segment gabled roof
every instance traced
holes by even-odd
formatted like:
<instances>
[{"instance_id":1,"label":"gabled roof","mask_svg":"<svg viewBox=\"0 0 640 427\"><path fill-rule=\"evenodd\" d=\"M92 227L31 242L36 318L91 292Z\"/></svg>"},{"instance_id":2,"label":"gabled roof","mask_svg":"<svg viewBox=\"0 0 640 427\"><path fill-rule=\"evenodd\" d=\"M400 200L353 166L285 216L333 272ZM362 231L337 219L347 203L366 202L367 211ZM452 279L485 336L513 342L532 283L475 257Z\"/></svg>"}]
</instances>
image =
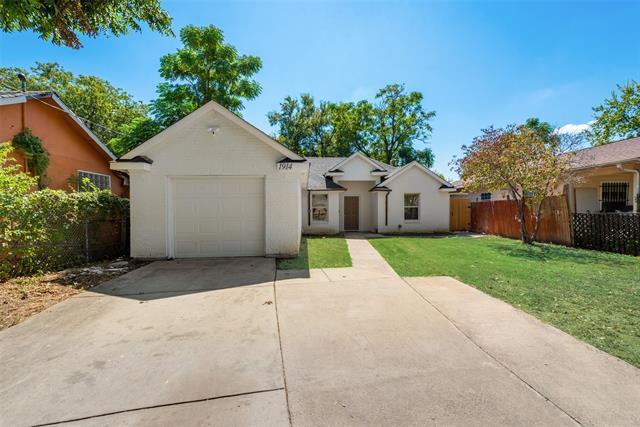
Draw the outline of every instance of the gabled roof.
<instances>
[{"instance_id":1,"label":"gabled roof","mask_svg":"<svg viewBox=\"0 0 640 427\"><path fill-rule=\"evenodd\" d=\"M121 157L123 161L145 154L151 147L155 146L163 141L163 137L175 127L180 125L186 121L195 119L210 111L214 111L251 134L274 149L293 162L304 162L305 159L285 147L277 141L248 122L221 105L214 101L210 101L196 110L137 147Z\"/></svg>"},{"instance_id":2,"label":"gabled roof","mask_svg":"<svg viewBox=\"0 0 640 427\"><path fill-rule=\"evenodd\" d=\"M7 105L24 103L30 100L39 100L53 109L58 109L67 114L80 129L84 133L89 137L99 150L105 153L113 161L116 157L84 123L81 119L72 112L60 99L54 91L2 91L0 94L0 105ZM44 99L52 99L58 106L58 108L41 100Z\"/></svg>"},{"instance_id":3,"label":"gabled roof","mask_svg":"<svg viewBox=\"0 0 640 427\"><path fill-rule=\"evenodd\" d=\"M629 161L640 160L640 137L636 137L593 147L586 148L581 150L575 151L571 159L571 167L574 169L581 169L600 166L610 165Z\"/></svg>"},{"instance_id":4,"label":"gabled roof","mask_svg":"<svg viewBox=\"0 0 640 427\"><path fill-rule=\"evenodd\" d=\"M415 160L409 163L398 169L394 172L392 174L388 175L386 179L374 187L374 189L379 188L388 187L388 184L398 177L407 171L413 168L417 168L433 178L434 179L441 184L440 189L443 190L454 190L453 185L436 174Z\"/></svg>"},{"instance_id":5,"label":"gabled roof","mask_svg":"<svg viewBox=\"0 0 640 427\"><path fill-rule=\"evenodd\" d=\"M342 159L342 160L331 168L331 171L338 171L342 172L342 167L346 164L352 160L356 158L360 158L365 161L371 164L374 169L371 171L385 171L392 172L396 168L386 164L375 160L370 158L362 153L358 151L350 156Z\"/></svg>"},{"instance_id":6,"label":"gabled roof","mask_svg":"<svg viewBox=\"0 0 640 427\"><path fill-rule=\"evenodd\" d=\"M340 169L336 169L338 165L345 164L350 157L307 157L309 164L309 175L307 188L310 190L344 190L344 188L325 175L333 173L339 173L344 172ZM390 173L396 170L396 168L379 161L371 159L363 155L364 158L373 163L378 171L384 171Z\"/></svg>"}]
</instances>

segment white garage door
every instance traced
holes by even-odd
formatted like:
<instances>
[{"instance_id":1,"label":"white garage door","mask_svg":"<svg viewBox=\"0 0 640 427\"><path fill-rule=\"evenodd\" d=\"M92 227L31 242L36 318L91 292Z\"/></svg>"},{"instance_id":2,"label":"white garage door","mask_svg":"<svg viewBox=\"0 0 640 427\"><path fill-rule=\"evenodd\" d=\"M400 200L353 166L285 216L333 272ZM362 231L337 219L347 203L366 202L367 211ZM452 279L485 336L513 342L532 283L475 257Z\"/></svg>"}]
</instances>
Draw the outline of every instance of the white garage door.
<instances>
[{"instance_id":1,"label":"white garage door","mask_svg":"<svg viewBox=\"0 0 640 427\"><path fill-rule=\"evenodd\" d=\"M264 180L260 178L218 177L200 177L196 178L173 178L174 236L175 257L218 257L241 256L260 256L265 254L264 199Z\"/></svg>"}]
</instances>

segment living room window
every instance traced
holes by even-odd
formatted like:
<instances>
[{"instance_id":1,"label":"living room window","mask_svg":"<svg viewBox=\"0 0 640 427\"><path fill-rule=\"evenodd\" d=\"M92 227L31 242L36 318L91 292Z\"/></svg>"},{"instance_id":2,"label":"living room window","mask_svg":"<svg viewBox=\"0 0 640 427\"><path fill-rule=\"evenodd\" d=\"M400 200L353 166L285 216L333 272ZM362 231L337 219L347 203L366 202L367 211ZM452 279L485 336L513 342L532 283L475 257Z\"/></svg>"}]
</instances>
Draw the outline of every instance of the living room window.
<instances>
[{"instance_id":1,"label":"living room window","mask_svg":"<svg viewBox=\"0 0 640 427\"><path fill-rule=\"evenodd\" d=\"M91 172L83 171L78 171L78 191L90 191L91 187L83 184L86 180L97 188L101 190L106 189L111 189L111 177L108 175Z\"/></svg>"},{"instance_id":2,"label":"living room window","mask_svg":"<svg viewBox=\"0 0 640 427\"><path fill-rule=\"evenodd\" d=\"M312 220L315 222L328 222L328 194L312 194L311 206L312 208Z\"/></svg>"},{"instance_id":3,"label":"living room window","mask_svg":"<svg viewBox=\"0 0 640 427\"><path fill-rule=\"evenodd\" d=\"M418 221L419 217L420 193L404 193L404 221Z\"/></svg>"}]
</instances>

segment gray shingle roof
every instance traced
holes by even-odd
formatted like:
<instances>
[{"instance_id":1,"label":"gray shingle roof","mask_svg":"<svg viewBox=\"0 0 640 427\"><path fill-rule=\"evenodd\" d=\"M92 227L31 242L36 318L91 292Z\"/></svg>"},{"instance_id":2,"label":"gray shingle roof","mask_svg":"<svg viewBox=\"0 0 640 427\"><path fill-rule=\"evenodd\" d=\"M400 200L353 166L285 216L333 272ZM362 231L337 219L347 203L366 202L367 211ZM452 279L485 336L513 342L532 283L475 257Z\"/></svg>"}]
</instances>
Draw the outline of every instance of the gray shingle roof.
<instances>
[{"instance_id":1,"label":"gray shingle roof","mask_svg":"<svg viewBox=\"0 0 640 427\"><path fill-rule=\"evenodd\" d=\"M309 176L307 189L312 190L343 190L344 188L333 181L330 177L325 177L325 174L331 170L341 162L347 159L347 157L307 157L309 164ZM378 170L391 172L395 171L397 168L379 161L371 159L378 166Z\"/></svg>"},{"instance_id":2,"label":"gray shingle roof","mask_svg":"<svg viewBox=\"0 0 640 427\"><path fill-rule=\"evenodd\" d=\"M0 99L4 99L17 98L22 96L37 97L39 98L52 96L53 92L51 91L28 91L24 92L20 91L0 91Z\"/></svg>"},{"instance_id":3,"label":"gray shingle roof","mask_svg":"<svg viewBox=\"0 0 640 427\"><path fill-rule=\"evenodd\" d=\"M640 160L640 137L638 137L610 143L603 145L588 148L576 151L571 160L571 167L577 169L586 168L634 160Z\"/></svg>"}]
</instances>

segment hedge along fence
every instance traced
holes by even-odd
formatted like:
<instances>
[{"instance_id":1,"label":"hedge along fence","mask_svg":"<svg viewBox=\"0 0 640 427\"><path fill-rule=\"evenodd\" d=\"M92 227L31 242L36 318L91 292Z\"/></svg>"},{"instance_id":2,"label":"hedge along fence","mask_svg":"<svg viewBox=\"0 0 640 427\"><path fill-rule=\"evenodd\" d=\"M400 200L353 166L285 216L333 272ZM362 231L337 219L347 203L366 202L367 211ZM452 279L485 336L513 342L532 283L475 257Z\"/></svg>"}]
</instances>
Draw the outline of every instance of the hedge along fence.
<instances>
[{"instance_id":1,"label":"hedge along fence","mask_svg":"<svg viewBox=\"0 0 640 427\"><path fill-rule=\"evenodd\" d=\"M109 190L69 193L59 190L50 190L46 189L21 195L0 192L0 281L12 277L68 267L94 259L127 255L127 237L129 210L129 200L114 196Z\"/></svg>"}]
</instances>

